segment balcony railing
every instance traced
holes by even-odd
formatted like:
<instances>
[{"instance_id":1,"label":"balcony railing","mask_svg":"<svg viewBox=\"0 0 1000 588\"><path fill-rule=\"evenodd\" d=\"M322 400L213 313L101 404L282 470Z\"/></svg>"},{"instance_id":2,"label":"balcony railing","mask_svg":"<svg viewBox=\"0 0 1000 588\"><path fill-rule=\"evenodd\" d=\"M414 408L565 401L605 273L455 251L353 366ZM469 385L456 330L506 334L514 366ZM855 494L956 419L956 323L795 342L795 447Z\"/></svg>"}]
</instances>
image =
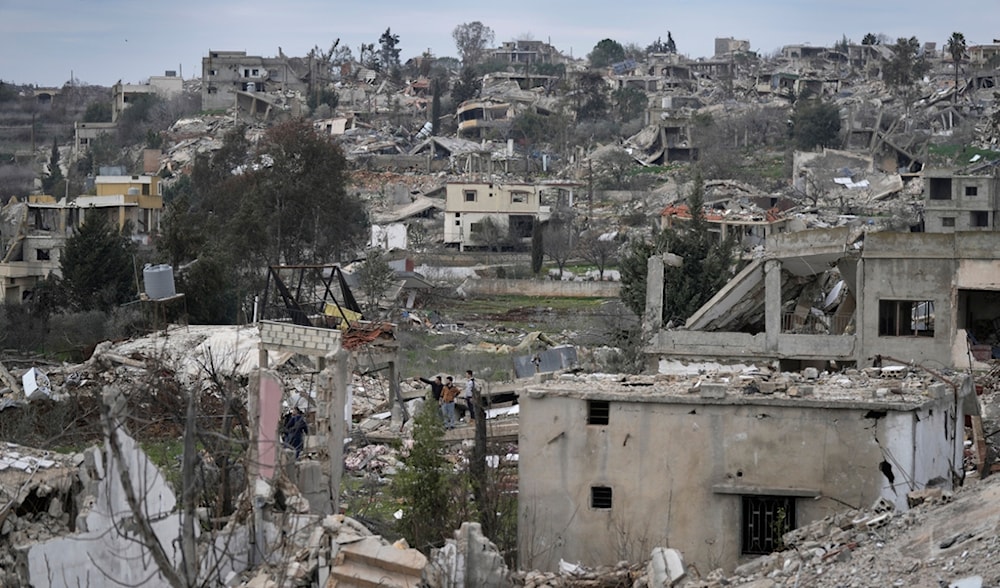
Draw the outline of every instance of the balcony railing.
<instances>
[{"instance_id":1,"label":"balcony railing","mask_svg":"<svg viewBox=\"0 0 1000 588\"><path fill-rule=\"evenodd\" d=\"M837 335L853 333L853 329L854 315L810 314L803 315L789 312L782 315L781 332L794 334Z\"/></svg>"}]
</instances>

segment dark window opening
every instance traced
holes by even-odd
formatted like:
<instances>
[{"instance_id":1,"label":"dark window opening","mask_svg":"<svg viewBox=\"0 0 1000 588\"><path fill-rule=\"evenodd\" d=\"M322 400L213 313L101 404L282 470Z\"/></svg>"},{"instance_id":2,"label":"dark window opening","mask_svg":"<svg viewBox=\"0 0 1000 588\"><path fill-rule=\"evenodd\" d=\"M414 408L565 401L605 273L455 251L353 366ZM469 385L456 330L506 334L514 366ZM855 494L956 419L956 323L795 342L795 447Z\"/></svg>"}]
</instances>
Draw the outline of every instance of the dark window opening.
<instances>
[{"instance_id":1,"label":"dark window opening","mask_svg":"<svg viewBox=\"0 0 1000 588\"><path fill-rule=\"evenodd\" d=\"M952 182L951 178L930 178L929 183L929 196L931 200L952 200Z\"/></svg>"},{"instance_id":2,"label":"dark window opening","mask_svg":"<svg viewBox=\"0 0 1000 588\"><path fill-rule=\"evenodd\" d=\"M975 227L989 227L989 211L971 211L970 216L970 226Z\"/></svg>"},{"instance_id":3,"label":"dark window opening","mask_svg":"<svg viewBox=\"0 0 1000 588\"><path fill-rule=\"evenodd\" d=\"M532 236L535 218L530 215L510 215L508 221L508 228L509 236L514 239L526 239Z\"/></svg>"},{"instance_id":4,"label":"dark window opening","mask_svg":"<svg viewBox=\"0 0 1000 588\"><path fill-rule=\"evenodd\" d=\"M37 249L36 252L36 259L39 261L45 261L50 260L50 251L47 249Z\"/></svg>"},{"instance_id":5,"label":"dark window opening","mask_svg":"<svg viewBox=\"0 0 1000 588\"><path fill-rule=\"evenodd\" d=\"M142 195L150 195L150 185L148 184L142 184L142 186L141 191Z\"/></svg>"},{"instance_id":6,"label":"dark window opening","mask_svg":"<svg viewBox=\"0 0 1000 588\"><path fill-rule=\"evenodd\" d=\"M782 535L795 528L795 499L791 497L759 496L742 496L742 505L741 554L768 554L782 547Z\"/></svg>"},{"instance_id":7,"label":"dark window opening","mask_svg":"<svg viewBox=\"0 0 1000 588\"><path fill-rule=\"evenodd\" d=\"M966 186L965 189L965 196L977 196L978 194L978 187L976 186Z\"/></svg>"},{"instance_id":8,"label":"dark window opening","mask_svg":"<svg viewBox=\"0 0 1000 588\"><path fill-rule=\"evenodd\" d=\"M943 217L942 220L942 227L955 227L955 218L953 217Z\"/></svg>"},{"instance_id":9,"label":"dark window opening","mask_svg":"<svg viewBox=\"0 0 1000 588\"><path fill-rule=\"evenodd\" d=\"M591 486L591 508L598 509L612 509L612 488L604 486Z\"/></svg>"},{"instance_id":10,"label":"dark window opening","mask_svg":"<svg viewBox=\"0 0 1000 588\"><path fill-rule=\"evenodd\" d=\"M594 425L609 425L610 405L609 401L590 400L586 402L588 407L587 424Z\"/></svg>"},{"instance_id":11,"label":"dark window opening","mask_svg":"<svg viewBox=\"0 0 1000 588\"><path fill-rule=\"evenodd\" d=\"M879 300L879 336L919 336L934 337L934 301Z\"/></svg>"},{"instance_id":12,"label":"dark window opening","mask_svg":"<svg viewBox=\"0 0 1000 588\"><path fill-rule=\"evenodd\" d=\"M477 194L475 190L467 190L463 192L464 196L464 202L475 202Z\"/></svg>"}]
</instances>

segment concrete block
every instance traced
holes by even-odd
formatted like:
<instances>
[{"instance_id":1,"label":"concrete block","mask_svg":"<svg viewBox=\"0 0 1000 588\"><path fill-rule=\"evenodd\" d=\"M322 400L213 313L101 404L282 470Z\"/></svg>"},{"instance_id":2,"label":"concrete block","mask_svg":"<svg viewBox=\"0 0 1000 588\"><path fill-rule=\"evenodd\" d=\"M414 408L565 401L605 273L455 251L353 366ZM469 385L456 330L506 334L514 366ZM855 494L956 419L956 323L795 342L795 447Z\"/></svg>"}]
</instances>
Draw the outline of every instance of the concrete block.
<instances>
[{"instance_id":1,"label":"concrete block","mask_svg":"<svg viewBox=\"0 0 1000 588\"><path fill-rule=\"evenodd\" d=\"M672 587L684 577L686 573L681 552L675 549L658 547L652 551L650 561L647 567L647 575L651 586L657 586Z\"/></svg>"},{"instance_id":2,"label":"concrete block","mask_svg":"<svg viewBox=\"0 0 1000 588\"><path fill-rule=\"evenodd\" d=\"M786 390L788 386L787 381L780 380L776 381L758 382L758 388L762 394L773 394L777 392Z\"/></svg>"},{"instance_id":3,"label":"concrete block","mask_svg":"<svg viewBox=\"0 0 1000 588\"><path fill-rule=\"evenodd\" d=\"M803 377L808 380L816 380L819 376L819 372L817 368L812 367L806 367L802 372Z\"/></svg>"},{"instance_id":4,"label":"concrete block","mask_svg":"<svg viewBox=\"0 0 1000 588\"><path fill-rule=\"evenodd\" d=\"M792 386L787 389L787 395L790 397L799 397L812 396L814 391L814 386L800 385L798 386Z\"/></svg>"},{"instance_id":5,"label":"concrete block","mask_svg":"<svg viewBox=\"0 0 1000 588\"><path fill-rule=\"evenodd\" d=\"M718 384L702 383L699 387L699 394L701 398L721 399L726 397L727 390L727 386L723 384Z\"/></svg>"}]
</instances>

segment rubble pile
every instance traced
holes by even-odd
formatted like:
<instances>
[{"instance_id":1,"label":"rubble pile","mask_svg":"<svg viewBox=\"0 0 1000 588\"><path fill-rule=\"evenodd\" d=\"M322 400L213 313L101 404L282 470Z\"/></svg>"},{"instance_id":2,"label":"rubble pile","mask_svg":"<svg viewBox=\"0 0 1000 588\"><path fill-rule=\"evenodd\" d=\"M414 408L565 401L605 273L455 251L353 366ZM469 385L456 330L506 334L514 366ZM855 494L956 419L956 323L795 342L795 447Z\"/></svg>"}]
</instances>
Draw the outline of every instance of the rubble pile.
<instances>
[{"instance_id":1,"label":"rubble pile","mask_svg":"<svg viewBox=\"0 0 1000 588\"><path fill-rule=\"evenodd\" d=\"M717 571L704 578L683 583L684 588L717 588L734 585L758 588L790 588L794 586L810 586L819 588L900 586L936 588L942 586L976 587L997 585L1000 580L1000 540L997 535L1000 507L1000 481L989 479L955 493L932 488L910 493L908 499L911 509L904 513L895 512L889 504L881 500L867 510L850 510L827 517L785 534L782 539L783 550L756 559L737 567L732 575L726 576Z\"/></svg>"},{"instance_id":2,"label":"rubble pile","mask_svg":"<svg viewBox=\"0 0 1000 588\"><path fill-rule=\"evenodd\" d=\"M645 577L645 565L622 561L614 566L606 566L590 569L585 567L564 562L559 572L521 571L514 573L512 578L516 586L522 586L529 588L613 588L624 586L640 586Z\"/></svg>"}]
</instances>

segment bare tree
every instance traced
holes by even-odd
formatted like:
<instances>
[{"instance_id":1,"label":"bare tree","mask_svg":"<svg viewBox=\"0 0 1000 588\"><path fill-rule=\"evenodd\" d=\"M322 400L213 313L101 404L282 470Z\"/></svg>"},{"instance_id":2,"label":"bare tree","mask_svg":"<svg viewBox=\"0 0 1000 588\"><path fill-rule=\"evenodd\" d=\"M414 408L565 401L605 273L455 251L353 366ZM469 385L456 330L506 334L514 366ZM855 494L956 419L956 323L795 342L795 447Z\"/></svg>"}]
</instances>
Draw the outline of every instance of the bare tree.
<instances>
[{"instance_id":1,"label":"bare tree","mask_svg":"<svg viewBox=\"0 0 1000 588\"><path fill-rule=\"evenodd\" d=\"M358 273L360 285L365 294L365 312L369 319L379 316L379 302L394 281L394 272L388 264L381 250L375 249L369 249L366 254L366 258Z\"/></svg>"},{"instance_id":2,"label":"bare tree","mask_svg":"<svg viewBox=\"0 0 1000 588\"><path fill-rule=\"evenodd\" d=\"M463 66L473 66L481 61L487 48L494 42L494 33L492 29L479 21L474 21L456 26L452 34L461 57Z\"/></svg>"},{"instance_id":3,"label":"bare tree","mask_svg":"<svg viewBox=\"0 0 1000 588\"><path fill-rule=\"evenodd\" d=\"M596 229L592 229L581 233L576 252L588 262L598 267L599 279L603 280L605 269L617 261L617 254L620 244L617 232L602 232Z\"/></svg>"},{"instance_id":4,"label":"bare tree","mask_svg":"<svg viewBox=\"0 0 1000 588\"><path fill-rule=\"evenodd\" d=\"M573 252L575 237L573 232L572 211L568 210L556 211L543 228L543 240L545 255L558 266L560 280L565 267Z\"/></svg>"}]
</instances>

